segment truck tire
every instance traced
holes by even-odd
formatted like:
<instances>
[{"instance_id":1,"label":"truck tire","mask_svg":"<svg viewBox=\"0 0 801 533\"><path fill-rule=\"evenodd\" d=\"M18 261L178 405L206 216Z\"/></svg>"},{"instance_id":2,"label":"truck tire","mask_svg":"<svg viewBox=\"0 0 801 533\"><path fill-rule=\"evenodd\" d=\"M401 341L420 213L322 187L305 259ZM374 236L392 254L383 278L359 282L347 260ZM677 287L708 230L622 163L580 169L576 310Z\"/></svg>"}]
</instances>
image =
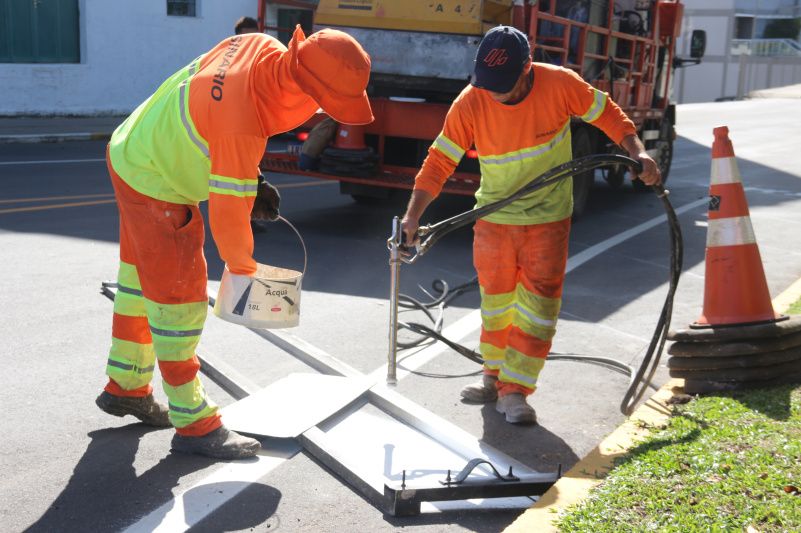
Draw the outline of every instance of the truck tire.
<instances>
[{"instance_id":1,"label":"truck tire","mask_svg":"<svg viewBox=\"0 0 801 533\"><path fill-rule=\"evenodd\" d=\"M651 141L646 145L646 149L657 151L655 158L654 158L660 170L662 177L662 184L665 184L669 176L673 154L673 122L667 114L663 119L660 129L660 135L658 139ZM642 181L636 179L633 182L634 190L641 191L651 190L649 186L645 185Z\"/></svg>"},{"instance_id":2,"label":"truck tire","mask_svg":"<svg viewBox=\"0 0 801 533\"><path fill-rule=\"evenodd\" d=\"M580 217L585 211L592 186L594 182L594 170L590 170L573 177L573 219ZM572 147L573 159L591 155L593 151L592 141L589 133L586 128L578 127L572 133Z\"/></svg>"}]
</instances>

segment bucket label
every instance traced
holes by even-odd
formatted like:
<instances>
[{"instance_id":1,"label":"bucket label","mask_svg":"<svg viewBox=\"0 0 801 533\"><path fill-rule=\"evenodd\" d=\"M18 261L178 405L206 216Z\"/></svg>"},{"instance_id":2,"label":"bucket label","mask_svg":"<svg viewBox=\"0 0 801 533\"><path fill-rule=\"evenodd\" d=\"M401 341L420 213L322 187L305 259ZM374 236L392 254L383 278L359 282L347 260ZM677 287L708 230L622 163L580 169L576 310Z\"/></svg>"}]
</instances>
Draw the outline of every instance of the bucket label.
<instances>
[{"instance_id":1,"label":"bucket label","mask_svg":"<svg viewBox=\"0 0 801 533\"><path fill-rule=\"evenodd\" d=\"M247 287L232 311L232 314L243 316L250 293L252 285L252 283L247 286Z\"/></svg>"}]
</instances>

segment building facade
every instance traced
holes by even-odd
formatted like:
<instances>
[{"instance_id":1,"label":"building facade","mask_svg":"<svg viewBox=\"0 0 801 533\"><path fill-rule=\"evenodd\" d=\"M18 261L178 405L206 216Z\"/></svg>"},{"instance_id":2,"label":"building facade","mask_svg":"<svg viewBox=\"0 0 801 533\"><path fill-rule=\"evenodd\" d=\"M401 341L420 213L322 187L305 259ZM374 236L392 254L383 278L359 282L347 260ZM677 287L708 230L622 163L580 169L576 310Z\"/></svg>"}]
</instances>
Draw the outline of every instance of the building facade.
<instances>
[{"instance_id":1,"label":"building facade","mask_svg":"<svg viewBox=\"0 0 801 533\"><path fill-rule=\"evenodd\" d=\"M689 36L695 28L705 30L707 34L706 53L701 64L677 70L674 88L674 99L680 103L704 102L745 97L751 91L801 83L801 46L798 41L801 28L801 0L683 0L685 8L679 52L683 56L689 56Z\"/></svg>"},{"instance_id":2,"label":"building facade","mask_svg":"<svg viewBox=\"0 0 801 533\"><path fill-rule=\"evenodd\" d=\"M4 98L0 100L0 115L82 115L127 114L156 89L167 76L231 34L239 16L257 16L260 0L0 0L0 82L4 88ZM801 20L801 0L684 0L685 12L678 54L689 56L689 36L694 29L705 29L709 41L702 64L676 70L673 99L679 103L701 102L745 96L752 90L801 83L801 50L797 35L790 35ZM271 33L286 42L296 22L310 27L312 0L286 2L265 1L265 22Z\"/></svg>"},{"instance_id":3,"label":"building facade","mask_svg":"<svg viewBox=\"0 0 801 533\"><path fill-rule=\"evenodd\" d=\"M257 17L259 0L0 0L0 83L4 87L5 97L0 100L0 115L98 115L127 114L154 91L169 75L234 32L234 24L242 16ZM273 3L266 3L265 24L276 27L279 21L292 22L294 10L281 10Z\"/></svg>"}]
</instances>

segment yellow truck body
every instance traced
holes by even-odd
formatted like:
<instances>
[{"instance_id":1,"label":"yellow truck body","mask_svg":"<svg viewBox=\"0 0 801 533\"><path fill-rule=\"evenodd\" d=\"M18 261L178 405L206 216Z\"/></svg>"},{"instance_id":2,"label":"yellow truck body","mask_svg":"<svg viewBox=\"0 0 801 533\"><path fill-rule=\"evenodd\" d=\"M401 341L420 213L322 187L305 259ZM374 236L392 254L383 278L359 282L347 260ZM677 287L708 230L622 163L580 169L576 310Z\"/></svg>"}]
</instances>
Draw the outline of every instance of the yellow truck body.
<instances>
[{"instance_id":1,"label":"yellow truck body","mask_svg":"<svg viewBox=\"0 0 801 533\"><path fill-rule=\"evenodd\" d=\"M320 0L315 13L315 24L325 26L333 26L457 34L468 35L483 35L488 28L501 24L510 24L513 0Z\"/></svg>"}]
</instances>

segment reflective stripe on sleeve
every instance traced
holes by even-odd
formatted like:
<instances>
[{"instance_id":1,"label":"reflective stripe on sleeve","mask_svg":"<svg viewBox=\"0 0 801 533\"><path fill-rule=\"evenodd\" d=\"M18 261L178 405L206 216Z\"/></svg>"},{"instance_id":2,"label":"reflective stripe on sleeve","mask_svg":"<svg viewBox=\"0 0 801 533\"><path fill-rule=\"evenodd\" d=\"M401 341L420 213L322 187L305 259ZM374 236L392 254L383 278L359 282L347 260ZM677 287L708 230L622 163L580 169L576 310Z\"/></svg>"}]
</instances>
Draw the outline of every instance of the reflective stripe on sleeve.
<instances>
[{"instance_id":1,"label":"reflective stripe on sleeve","mask_svg":"<svg viewBox=\"0 0 801 533\"><path fill-rule=\"evenodd\" d=\"M242 197L254 197L257 195L258 183L258 179L248 179L242 180L224 177L223 176L211 175L209 182L209 191L214 193Z\"/></svg>"},{"instance_id":2,"label":"reflective stripe on sleeve","mask_svg":"<svg viewBox=\"0 0 801 533\"><path fill-rule=\"evenodd\" d=\"M464 150L451 140L441 133L433 142L432 147L436 148L454 162L458 164L466 151Z\"/></svg>"},{"instance_id":3,"label":"reflective stripe on sleeve","mask_svg":"<svg viewBox=\"0 0 801 533\"><path fill-rule=\"evenodd\" d=\"M581 117L582 120L586 122L591 123L598 119L605 109L607 98L606 94L596 89L594 92L594 100L590 107Z\"/></svg>"},{"instance_id":4,"label":"reflective stripe on sleeve","mask_svg":"<svg viewBox=\"0 0 801 533\"><path fill-rule=\"evenodd\" d=\"M749 217L730 217L732 218L714 219L708 219L707 247L731 246L757 243Z\"/></svg>"}]
</instances>

